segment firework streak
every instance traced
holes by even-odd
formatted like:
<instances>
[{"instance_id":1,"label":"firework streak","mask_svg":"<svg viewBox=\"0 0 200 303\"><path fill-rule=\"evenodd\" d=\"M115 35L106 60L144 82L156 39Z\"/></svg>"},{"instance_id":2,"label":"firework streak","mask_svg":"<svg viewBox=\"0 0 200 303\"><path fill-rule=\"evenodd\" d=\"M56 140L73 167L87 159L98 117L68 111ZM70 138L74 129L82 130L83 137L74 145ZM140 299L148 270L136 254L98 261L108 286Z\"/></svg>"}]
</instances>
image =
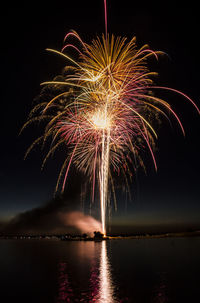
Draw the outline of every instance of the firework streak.
<instances>
[{"instance_id":1,"label":"firework streak","mask_svg":"<svg viewBox=\"0 0 200 303\"><path fill-rule=\"evenodd\" d=\"M55 151L59 147L64 144L67 148L68 153L61 169L56 188L57 192L62 179L62 191L64 190L69 170L72 164L89 176L93 190L92 197L94 197L96 183L98 183L101 211L102 232L106 235L106 213L108 197L108 188L114 188L114 182L111 172L121 172L125 175L131 171L130 165L136 169L139 165L144 167L142 156L144 149L148 148L156 170L157 167L153 151L157 135L152 125L153 121L163 116L168 119L169 114L176 119L184 135L184 130L180 120L169 104L160 98L154 96L154 90L171 90L185 97L200 111L190 98L177 90L154 86L152 78L157 74L148 70L147 59L152 56L157 59L162 52L158 51L152 51L146 44L138 50L135 36L129 43L126 38L117 37L107 34L107 18L106 20L106 34L93 40L91 44L86 44L75 31L69 32L64 39L65 45L61 52L51 49L47 50L65 58L67 63L62 76L56 78L52 81L42 83L43 90L57 92L49 101L43 100L33 108L28 119L23 128L35 121L47 120L43 135L33 142L26 154L37 144L41 142L46 143L50 137L52 141L51 147L44 160L43 165L46 161ZM69 48L77 52L78 60L73 59L66 54ZM106 6L104 12L107 16ZM76 41L72 45L71 40Z\"/></svg>"}]
</instances>

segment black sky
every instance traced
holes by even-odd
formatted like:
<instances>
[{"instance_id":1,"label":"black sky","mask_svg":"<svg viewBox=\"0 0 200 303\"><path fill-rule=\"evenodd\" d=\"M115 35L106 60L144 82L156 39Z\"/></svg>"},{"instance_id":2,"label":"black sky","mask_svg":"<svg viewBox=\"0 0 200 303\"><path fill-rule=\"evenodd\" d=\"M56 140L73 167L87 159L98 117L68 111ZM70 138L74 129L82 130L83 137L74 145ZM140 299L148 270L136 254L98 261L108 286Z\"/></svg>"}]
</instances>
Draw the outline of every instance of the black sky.
<instances>
[{"instance_id":1,"label":"black sky","mask_svg":"<svg viewBox=\"0 0 200 303\"><path fill-rule=\"evenodd\" d=\"M39 149L35 150L25 162L23 159L24 153L33 140L37 135L37 128L31 127L22 136L18 137L19 130L25 121L34 99L40 91L40 83L47 80L60 73L64 64L63 60L46 52L46 48L62 49L65 33L72 29L76 30L85 42L89 42L104 31L104 19L103 0L89 1L43 1L39 4L34 1L21 1L11 5L7 2L1 12L1 74L2 78L1 111L1 138L0 197L0 220L6 220L16 214L45 204L53 195L56 182L61 162L58 156L48 162L45 170L41 172L40 168L43 157ZM173 129L165 122L160 126L156 157L158 165L158 173L154 172L153 163L147 157L147 177L142 171L138 172L137 179L132 186L132 201L125 202L125 197L119 191L118 196L119 211L113 215L113 224L126 226L163 225L177 225L200 226L199 179L199 126L200 121L199 116L193 107L183 97L168 93L161 95L171 104L183 123L187 137L184 139L177 124L173 119ZM151 66L161 74L156 83L164 86L168 86L182 91L191 97L200 108L199 91L199 30L200 26L198 1L182 1L180 5L174 2L135 1L127 0L122 1L108 0L108 26L109 32L129 38L136 35L138 47L148 42L151 49L165 51L169 56L161 57L158 63L154 61ZM70 194L70 183L67 188Z\"/></svg>"}]
</instances>

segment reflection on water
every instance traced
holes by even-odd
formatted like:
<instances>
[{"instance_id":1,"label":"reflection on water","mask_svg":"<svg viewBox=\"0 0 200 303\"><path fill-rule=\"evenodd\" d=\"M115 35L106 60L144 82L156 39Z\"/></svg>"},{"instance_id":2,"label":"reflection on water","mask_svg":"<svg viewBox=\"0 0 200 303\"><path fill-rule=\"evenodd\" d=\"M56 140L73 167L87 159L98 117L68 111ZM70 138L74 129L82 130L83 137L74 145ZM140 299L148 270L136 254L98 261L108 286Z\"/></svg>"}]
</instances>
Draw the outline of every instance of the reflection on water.
<instances>
[{"instance_id":1,"label":"reflection on water","mask_svg":"<svg viewBox=\"0 0 200 303\"><path fill-rule=\"evenodd\" d=\"M106 242L107 241L103 241L101 247L100 267L99 281L99 285L98 302L105 302L110 303L114 302L113 299L113 286L111 277L110 266L107 255Z\"/></svg>"},{"instance_id":2,"label":"reflection on water","mask_svg":"<svg viewBox=\"0 0 200 303\"><path fill-rule=\"evenodd\" d=\"M170 301L168 301L167 290L167 284L166 273L164 272L159 274L159 279L157 284L153 293L153 303L166 303Z\"/></svg>"},{"instance_id":3,"label":"reflection on water","mask_svg":"<svg viewBox=\"0 0 200 303\"><path fill-rule=\"evenodd\" d=\"M118 302L116 298L114 300L114 286L112 281L110 265L107 254L107 245L106 241L103 241L99 243L94 243L90 247L90 258L92 257L91 263L89 284L89 292L85 291L81 291L76 293L71 286L74 281L70 281L68 270L67 263L59 263L59 275L58 282L59 286L57 299L56 303L73 302L88 302L111 303ZM88 247L85 247L86 251L84 251L84 247L83 245L80 253L84 255L87 252Z\"/></svg>"},{"instance_id":4,"label":"reflection on water","mask_svg":"<svg viewBox=\"0 0 200 303\"><path fill-rule=\"evenodd\" d=\"M99 290L99 272L97 267L94 261L91 268L90 286L89 289L90 287L90 301L94 301L95 303L95 298L99 297L98 296Z\"/></svg>"},{"instance_id":5,"label":"reflection on water","mask_svg":"<svg viewBox=\"0 0 200 303\"><path fill-rule=\"evenodd\" d=\"M98 242L88 241L66 241L4 240L0 241L0 302L41 303L95 302L112 303L118 302L151 303L180 303L199 302L200 266L199 256L200 252L200 237L196 238L182 238L146 239L142 240L128 239Z\"/></svg>"},{"instance_id":6,"label":"reflection on water","mask_svg":"<svg viewBox=\"0 0 200 303\"><path fill-rule=\"evenodd\" d=\"M65 263L60 263L59 266L59 274L60 272L59 279L59 287L58 294L57 303L72 302L73 295L73 291L70 285L68 276L67 271L67 264Z\"/></svg>"}]
</instances>

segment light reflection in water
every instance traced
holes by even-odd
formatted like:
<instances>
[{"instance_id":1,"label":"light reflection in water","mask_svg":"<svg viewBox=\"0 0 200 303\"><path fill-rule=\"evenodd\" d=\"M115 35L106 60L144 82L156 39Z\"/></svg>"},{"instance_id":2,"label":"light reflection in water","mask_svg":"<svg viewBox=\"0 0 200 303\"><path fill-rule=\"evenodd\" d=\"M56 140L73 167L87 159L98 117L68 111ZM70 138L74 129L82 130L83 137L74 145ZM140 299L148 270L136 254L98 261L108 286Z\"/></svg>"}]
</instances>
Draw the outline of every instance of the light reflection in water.
<instances>
[{"instance_id":1,"label":"light reflection in water","mask_svg":"<svg viewBox=\"0 0 200 303\"><path fill-rule=\"evenodd\" d=\"M57 301L56 301L57 303L72 302L73 296L73 292L71 287L70 284L68 277L67 270L67 264L65 263L60 263L59 266L59 285Z\"/></svg>"},{"instance_id":2,"label":"light reflection in water","mask_svg":"<svg viewBox=\"0 0 200 303\"><path fill-rule=\"evenodd\" d=\"M101 246L100 266L99 281L99 297L97 301L97 302L101 303L102 302L112 303L117 301L115 300L114 302L113 295L113 286L111 276L110 265L108 260L107 253L106 241L102 241Z\"/></svg>"},{"instance_id":3,"label":"light reflection in water","mask_svg":"<svg viewBox=\"0 0 200 303\"><path fill-rule=\"evenodd\" d=\"M96 243L81 243L79 251L80 255L84 258L89 255L90 263L90 270L89 287L87 292L84 288L83 285L79 285L78 289L73 289L72 284L75 286L74 281L72 277L68 271L67 263L59 263L59 283L58 294L57 298L56 303L75 302L86 302L109 303L119 302L114 297L114 286L112 281L110 264L107 253L107 241L103 241Z\"/></svg>"},{"instance_id":4,"label":"light reflection in water","mask_svg":"<svg viewBox=\"0 0 200 303\"><path fill-rule=\"evenodd\" d=\"M167 303L168 301L167 293L168 291L167 283L166 274L165 272L161 272L160 274L159 272L159 281L157 285L155 286L154 295L153 303Z\"/></svg>"}]
</instances>

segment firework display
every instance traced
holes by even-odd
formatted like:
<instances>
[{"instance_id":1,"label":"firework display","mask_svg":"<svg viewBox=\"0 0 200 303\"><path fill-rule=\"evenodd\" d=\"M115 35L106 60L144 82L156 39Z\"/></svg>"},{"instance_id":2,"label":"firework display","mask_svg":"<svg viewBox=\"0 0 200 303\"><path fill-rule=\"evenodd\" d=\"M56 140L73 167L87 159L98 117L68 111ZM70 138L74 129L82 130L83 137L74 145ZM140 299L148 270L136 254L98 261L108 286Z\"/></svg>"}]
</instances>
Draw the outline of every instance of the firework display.
<instances>
[{"instance_id":1,"label":"firework display","mask_svg":"<svg viewBox=\"0 0 200 303\"><path fill-rule=\"evenodd\" d=\"M69 32L64 39L65 45L61 51L49 49L47 50L65 58L66 65L62 76L56 78L52 81L42 83L43 90L51 90L55 92L53 97L48 101L44 99L33 108L23 129L33 122L45 120L46 124L42 136L36 139L27 151L26 156L36 144L40 143L44 144L51 139L51 146L44 160L43 165L59 146L65 148L67 155L61 169L57 184L56 191L61 187L63 192L64 190L70 168L73 164L77 169L85 173L92 184L92 196L94 200L96 186L98 187L101 210L102 233L106 235L106 215L108 196L108 188L114 188L113 172L128 174L139 166L144 166L143 151L147 149L152 158L155 168L157 168L154 152L155 141L158 136L152 122L161 117L174 116L184 135L183 125L177 115L166 101L154 94L157 90L170 90L183 96L187 99L199 110L192 100L183 93L173 89L154 85L153 80L156 73L149 70L147 65L149 57L153 57L157 60L163 52L150 50L147 44L137 49L135 36L129 41L124 37L115 37L107 33L107 16L105 21L106 26L105 35L96 38L89 44L83 42L80 36L74 31ZM74 57L68 55L68 49L73 49ZM105 17L107 15L106 0L105 5Z\"/></svg>"}]
</instances>

